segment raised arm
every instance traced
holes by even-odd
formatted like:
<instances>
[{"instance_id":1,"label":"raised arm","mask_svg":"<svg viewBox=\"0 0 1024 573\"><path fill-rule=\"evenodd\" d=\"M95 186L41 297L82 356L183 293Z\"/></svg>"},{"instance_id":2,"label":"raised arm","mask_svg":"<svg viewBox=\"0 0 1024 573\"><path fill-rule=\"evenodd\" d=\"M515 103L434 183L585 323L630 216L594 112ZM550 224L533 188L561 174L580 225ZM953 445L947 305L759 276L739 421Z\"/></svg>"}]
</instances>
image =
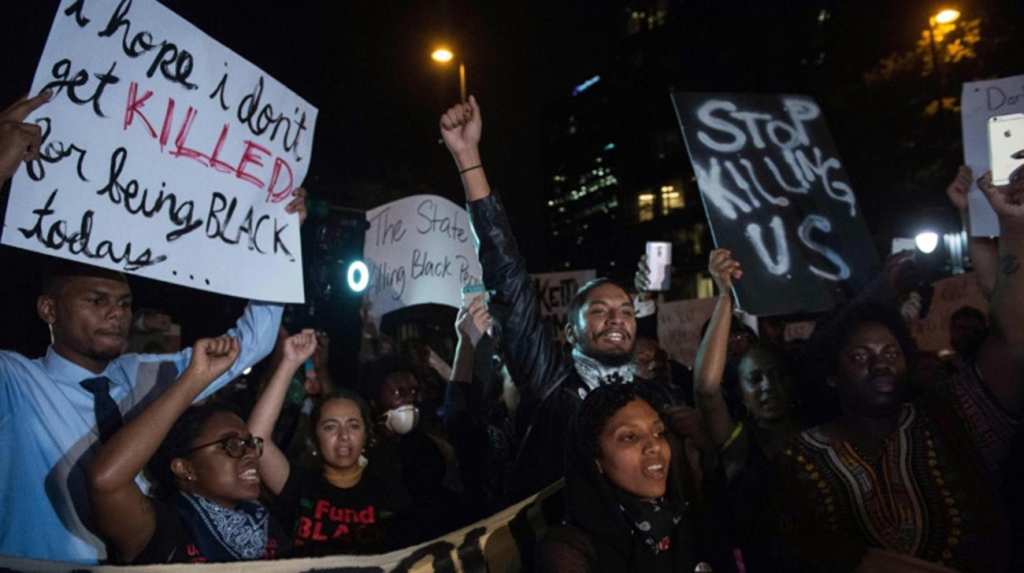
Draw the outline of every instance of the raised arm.
<instances>
[{"instance_id":1,"label":"raised arm","mask_svg":"<svg viewBox=\"0 0 1024 573\"><path fill-rule=\"evenodd\" d=\"M471 300L469 305L461 308L456 320L457 343L453 370L451 376L453 382L471 383L473 379L475 349L490 326L491 318L486 306L481 296Z\"/></svg>"},{"instance_id":2,"label":"raised arm","mask_svg":"<svg viewBox=\"0 0 1024 573\"><path fill-rule=\"evenodd\" d=\"M293 373L313 354L317 344L316 334L310 332L304 332L289 337L284 341L282 358L270 381L257 402L248 420L247 427L254 437L264 438L264 453L260 460L260 472L262 481L273 494L278 495L287 481L290 471L290 463L285 455L272 441L272 432L280 413Z\"/></svg>"},{"instance_id":3,"label":"raised arm","mask_svg":"<svg viewBox=\"0 0 1024 573\"><path fill-rule=\"evenodd\" d=\"M467 199L471 202L490 196L490 188L482 164L479 147L482 131L482 118L475 97L470 95L468 103L458 104L449 109L440 119L441 135L453 157L460 172Z\"/></svg>"},{"instance_id":4,"label":"raised arm","mask_svg":"<svg viewBox=\"0 0 1024 573\"><path fill-rule=\"evenodd\" d=\"M978 180L979 187L986 196L998 217L1000 229L998 271L990 305L991 329L978 354L977 367L993 395L1003 408L1014 415L1021 415L1024 411L1024 329L1024 273L1020 270L1024 255L1024 172L1018 169L1008 186L997 187L992 184L990 172Z\"/></svg>"},{"instance_id":5,"label":"raised arm","mask_svg":"<svg viewBox=\"0 0 1024 573\"><path fill-rule=\"evenodd\" d=\"M732 295L731 291L733 278L739 279L742 275L739 263L733 260L729 251L725 249L716 249L710 254L709 271L719 290L718 299L706 333L697 354L695 365L694 391L696 405L703 417L712 441L716 446L720 446L728 440L736 428L736 423L731 417L721 389L726 364L733 308Z\"/></svg>"},{"instance_id":6,"label":"raised arm","mask_svg":"<svg viewBox=\"0 0 1024 573\"><path fill-rule=\"evenodd\" d=\"M986 298L990 297L994 289L998 272L999 248L998 239L990 237L978 237L972 236L970 228L969 203L967 196L973 177L971 169L965 166L960 166L957 175L947 188L946 193L951 202L960 211L963 227L967 231L968 241L968 251L980 286Z\"/></svg>"},{"instance_id":7,"label":"raised arm","mask_svg":"<svg viewBox=\"0 0 1024 573\"><path fill-rule=\"evenodd\" d=\"M537 295L513 236L502 204L497 195L492 194L480 161L479 144L482 127L481 110L472 96L467 104L458 104L447 111L440 120L441 135L452 154L461 174L475 236L478 241L478 256L482 267L484 285L493 293L488 307L494 321L495 338L500 339L510 374L522 392L523 402L528 408L537 405L565 378L558 371L569 366L563 359L560 347L550 335L538 306Z\"/></svg>"},{"instance_id":8,"label":"raised arm","mask_svg":"<svg viewBox=\"0 0 1024 573\"><path fill-rule=\"evenodd\" d=\"M214 339L201 339L193 346L192 361L175 383L136 418L121 429L102 447L89 471L89 491L99 530L117 549L122 560L131 561L149 544L155 532L156 520L151 502L140 489L135 479L155 453L175 422L209 384L229 368L239 355L240 349L237 338L221 337Z\"/></svg>"}]
</instances>

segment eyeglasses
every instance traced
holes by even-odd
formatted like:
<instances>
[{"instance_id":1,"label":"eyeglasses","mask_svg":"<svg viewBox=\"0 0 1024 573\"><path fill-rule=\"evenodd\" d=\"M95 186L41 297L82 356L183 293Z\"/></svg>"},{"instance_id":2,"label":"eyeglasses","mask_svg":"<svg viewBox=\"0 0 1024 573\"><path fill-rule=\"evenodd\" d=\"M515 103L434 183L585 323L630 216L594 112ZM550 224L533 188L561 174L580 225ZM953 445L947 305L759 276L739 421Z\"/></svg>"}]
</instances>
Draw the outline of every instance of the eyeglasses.
<instances>
[{"instance_id":1,"label":"eyeglasses","mask_svg":"<svg viewBox=\"0 0 1024 573\"><path fill-rule=\"evenodd\" d=\"M239 459L243 457L248 449L253 449L257 452L257 457L261 457L264 450L264 440L260 437L255 437L243 438L236 436L230 436L195 447L181 453L180 455L183 456L207 447L214 445L220 445L223 450L231 457Z\"/></svg>"}]
</instances>

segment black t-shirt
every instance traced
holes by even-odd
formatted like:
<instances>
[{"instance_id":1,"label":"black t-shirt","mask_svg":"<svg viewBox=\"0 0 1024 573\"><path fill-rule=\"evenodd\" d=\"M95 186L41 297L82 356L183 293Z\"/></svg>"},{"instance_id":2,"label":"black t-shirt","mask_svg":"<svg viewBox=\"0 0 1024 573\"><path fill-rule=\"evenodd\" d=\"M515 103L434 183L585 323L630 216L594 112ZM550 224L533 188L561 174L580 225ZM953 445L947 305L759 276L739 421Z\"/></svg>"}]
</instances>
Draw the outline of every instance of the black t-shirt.
<instances>
[{"instance_id":1,"label":"black t-shirt","mask_svg":"<svg viewBox=\"0 0 1024 573\"><path fill-rule=\"evenodd\" d=\"M191 532L172 505L156 499L151 499L156 518L156 528L152 539L143 551L133 560L131 564L192 563L207 563L207 557L202 555ZM262 559L273 559L291 556L291 541L274 518L270 516L267 543Z\"/></svg>"},{"instance_id":2,"label":"black t-shirt","mask_svg":"<svg viewBox=\"0 0 1024 573\"><path fill-rule=\"evenodd\" d=\"M318 556L338 554L376 554L384 552L394 546L388 534L393 517L408 501L408 496L400 486L367 471L356 486L346 489L336 487L327 482L320 472L292 464L289 477L276 502L281 522L291 530L295 556Z\"/></svg>"}]
</instances>

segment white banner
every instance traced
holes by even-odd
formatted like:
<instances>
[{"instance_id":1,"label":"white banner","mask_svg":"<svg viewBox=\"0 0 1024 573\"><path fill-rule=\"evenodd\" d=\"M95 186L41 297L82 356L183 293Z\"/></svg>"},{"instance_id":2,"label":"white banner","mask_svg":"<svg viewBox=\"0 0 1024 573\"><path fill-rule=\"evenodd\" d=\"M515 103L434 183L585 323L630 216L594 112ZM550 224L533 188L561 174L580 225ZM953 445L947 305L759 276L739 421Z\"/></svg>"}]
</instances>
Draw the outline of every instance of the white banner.
<instances>
[{"instance_id":1,"label":"white banner","mask_svg":"<svg viewBox=\"0 0 1024 573\"><path fill-rule=\"evenodd\" d=\"M153 0L64 0L59 8L33 82L32 94L51 87L54 98L28 118L42 127L44 138L40 159L20 170L13 183L3 236L3 244L223 294L280 302L303 302L302 260L297 215L287 215L283 209L308 172L317 110L274 79Z\"/></svg>"},{"instance_id":2,"label":"white banner","mask_svg":"<svg viewBox=\"0 0 1024 573\"><path fill-rule=\"evenodd\" d=\"M543 535L549 525L545 516L558 514L564 504L561 499L564 481L560 480L542 491L483 520L423 544L381 555L349 556L342 555L316 558L304 558L212 564L183 564L136 566L92 566L0 556L0 569L53 573L69 571L113 572L142 571L152 573L185 573L197 571L212 573L265 573L324 572L328 571L358 573L511 573L523 570L523 553L529 559L536 543Z\"/></svg>"},{"instance_id":3,"label":"white banner","mask_svg":"<svg viewBox=\"0 0 1024 573\"><path fill-rule=\"evenodd\" d=\"M989 148L987 126L990 117L1024 112L1024 75L995 80L968 82L963 85L961 100L961 113L964 155L964 163L972 169L975 179L980 177L990 169ZM968 196L971 227L971 235L976 236L999 236L998 222L995 214L987 200L977 187L974 181Z\"/></svg>"},{"instance_id":4,"label":"white banner","mask_svg":"<svg viewBox=\"0 0 1024 573\"><path fill-rule=\"evenodd\" d=\"M461 287L479 283L483 274L476 254L472 232L465 208L439 196L429 195L415 195L383 205L367 212L368 229L365 237L364 260L370 269L370 283L367 290L373 318L378 324L383 314L409 306L431 303L457 307L461 306Z\"/></svg>"}]
</instances>

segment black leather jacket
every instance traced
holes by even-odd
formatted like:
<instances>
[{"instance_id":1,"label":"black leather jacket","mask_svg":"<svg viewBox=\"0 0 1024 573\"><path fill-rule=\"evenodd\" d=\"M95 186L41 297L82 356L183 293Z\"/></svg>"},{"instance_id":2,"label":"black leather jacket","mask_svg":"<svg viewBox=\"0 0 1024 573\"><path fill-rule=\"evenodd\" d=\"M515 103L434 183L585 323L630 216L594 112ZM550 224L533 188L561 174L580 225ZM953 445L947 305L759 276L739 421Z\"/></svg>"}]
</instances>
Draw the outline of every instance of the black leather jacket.
<instances>
[{"instance_id":1,"label":"black leather jacket","mask_svg":"<svg viewBox=\"0 0 1024 573\"><path fill-rule=\"evenodd\" d=\"M498 196L493 192L489 197L468 203L473 228L479 242L478 255L482 268L485 287L492 292L489 308L509 372L520 392L521 401L517 413L517 428L525 428L509 485L508 502L515 502L542 489L563 476L565 439L571 414L581 399L576 390L581 383L570 356L549 334L539 308L537 296L523 258L512 235L504 208Z\"/></svg>"}]
</instances>

